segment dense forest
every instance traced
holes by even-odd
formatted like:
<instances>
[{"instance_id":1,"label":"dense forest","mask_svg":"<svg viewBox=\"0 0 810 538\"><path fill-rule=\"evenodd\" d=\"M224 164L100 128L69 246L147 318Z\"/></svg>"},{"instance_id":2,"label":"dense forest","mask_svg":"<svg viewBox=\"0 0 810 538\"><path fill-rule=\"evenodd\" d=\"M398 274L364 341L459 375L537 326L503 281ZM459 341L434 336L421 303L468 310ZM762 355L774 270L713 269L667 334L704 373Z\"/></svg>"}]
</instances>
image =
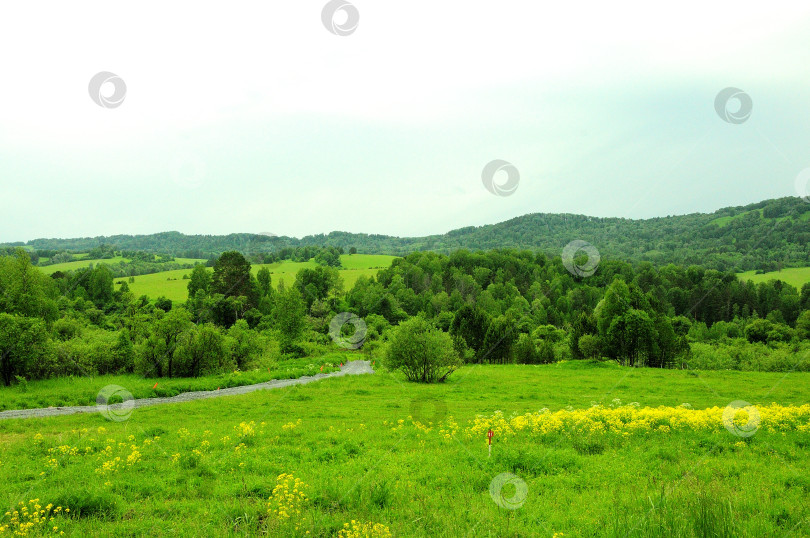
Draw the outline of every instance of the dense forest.
<instances>
[{"instance_id":1,"label":"dense forest","mask_svg":"<svg viewBox=\"0 0 810 538\"><path fill-rule=\"evenodd\" d=\"M189 376L254 367L257 357L314 356L347 337L361 353L384 358L400 331L427 331L452 344L452 351L441 351L461 363L545 363L575 359L612 360L628 366L755 369L760 370L810 370L810 284L798 290L779 281L755 284L741 281L732 273L699 267L603 260L589 277L565 264L561 257L525 250L454 251L451 255L417 251L395 261L375 277L362 277L347 291L336 268L326 264L300 270L292 286L274 285L266 267L252 276L250 261L237 251L224 252L211 266L195 265L188 282L189 299L185 304L134 296L124 281L116 291L111 269L103 264L48 276L32 264L29 254L20 248L0 259L0 376L5 384L62 375L89 375L135 372L145 376ZM336 335L330 324L353 317L361 321L343 324ZM575 268L587 265L588 261L581 255L573 260Z\"/></svg>"},{"instance_id":2,"label":"dense forest","mask_svg":"<svg viewBox=\"0 0 810 538\"><path fill-rule=\"evenodd\" d=\"M236 250L256 261L255 256L270 256L288 248L313 247L356 248L359 253L403 255L416 251L430 251L448 254L458 249L483 250L498 248L530 249L554 256L573 238L583 239L596 246L603 257L634 262L648 261L658 266L670 263L681 265L700 265L706 268L738 272L749 270L772 271L782 267L810 265L810 207L802 198L788 197L742 206L721 209L712 214L699 213L640 220L617 218L600 218L568 214L530 214L497 224L457 229L445 234L422 237L397 237L339 232L307 236L303 238L278 237L271 234L189 235L173 232L136 236L123 235L72 239L38 239L23 243L12 243L7 246L23 246L35 252L87 252L104 244L112 245L114 249L163 253L179 257L208 259L230 250Z\"/></svg>"}]
</instances>

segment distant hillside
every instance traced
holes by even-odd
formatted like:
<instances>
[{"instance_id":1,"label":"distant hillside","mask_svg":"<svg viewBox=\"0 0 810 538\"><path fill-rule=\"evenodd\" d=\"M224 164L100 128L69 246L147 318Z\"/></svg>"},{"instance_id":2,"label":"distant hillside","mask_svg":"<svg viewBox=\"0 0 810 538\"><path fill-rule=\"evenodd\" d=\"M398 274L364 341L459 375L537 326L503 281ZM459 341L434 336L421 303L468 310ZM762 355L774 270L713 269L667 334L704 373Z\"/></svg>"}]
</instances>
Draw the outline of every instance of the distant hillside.
<instances>
[{"instance_id":1,"label":"distant hillside","mask_svg":"<svg viewBox=\"0 0 810 538\"><path fill-rule=\"evenodd\" d=\"M462 228L440 235L401 238L388 236L334 232L298 238L239 233L222 236L184 234L173 232L136 236L123 235L70 239L35 239L23 245L33 249L86 251L101 244L114 245L115 249L158 252L191 258L206 258L233 248L247 254L277 251L286 247L315 246L356 247L360 253L401 255L420 250L430 250L445 253L462 248L471 249L510 248L540 250L558 256L563 246L574 239L582 239L596 246L602 257L636 261L649 261L657 265L669 263L696 265L724 270L774 270L784 267L810 265L810 205L795 196L736 207L723 208L711 214L698 213L641 220L617 218L600 218L568 214L530 214L492 225Z\"/></svg>"}]
</instances>

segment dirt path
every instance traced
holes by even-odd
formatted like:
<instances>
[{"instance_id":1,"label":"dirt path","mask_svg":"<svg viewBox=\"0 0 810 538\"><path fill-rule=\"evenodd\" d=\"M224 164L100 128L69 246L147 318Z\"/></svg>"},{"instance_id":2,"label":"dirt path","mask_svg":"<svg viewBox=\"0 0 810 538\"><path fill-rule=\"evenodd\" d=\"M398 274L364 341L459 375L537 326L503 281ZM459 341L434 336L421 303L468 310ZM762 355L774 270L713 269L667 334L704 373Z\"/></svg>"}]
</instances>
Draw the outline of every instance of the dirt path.
<instances>
[{"instance_id":1,"label":"dirt path","mask_svg":"<svg viewBox=\"0 0 810 538\"><path fill-rule=\"evenodd\" d=\"M325 378L349 375L374 374L369 361L358 360L348 362L337 372L307 376L295 379L273 380L262 383L210 391L202 391L182 393L173 397L136 399L123 404L111 405L110 409L118 409L125 405L131 408L136 408L164 404L185 402L189 401L233 395L243 394L259 390L280 388L294 385L305 384ZM0 411L0 419L23 418L35 418L74 414L79 413L94 413L99 412L106 406L72 406L68 407L54 407L34 409Z\"/></svg>"}]
</instances>

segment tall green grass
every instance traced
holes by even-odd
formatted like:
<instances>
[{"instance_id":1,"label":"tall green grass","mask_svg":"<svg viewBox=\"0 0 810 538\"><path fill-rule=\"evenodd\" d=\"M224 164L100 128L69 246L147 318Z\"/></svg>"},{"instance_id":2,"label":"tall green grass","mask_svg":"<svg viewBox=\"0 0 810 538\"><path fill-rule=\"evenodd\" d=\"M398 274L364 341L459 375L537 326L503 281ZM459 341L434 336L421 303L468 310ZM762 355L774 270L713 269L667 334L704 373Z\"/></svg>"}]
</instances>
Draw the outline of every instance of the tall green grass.
<instances>
[{"instance_id":1,"label":"tall green grass","mask_svg":"<svg viewBox=\"0 0 810 538\"><path fill-rule=\"evenodd\" d=\"M615 398L645 406L691 404L696 408L723 406L740 399L754 403L805 404L810 396L810 374L660 371L651 369L591 368L565 363L545 366L467 366L440 385L414 385L391 373L331 378L307 385L213 400L135 409L127 422L108 422L99 414L0 422L0 503L9 506L34 498L76 507L73 515L59 520L59 527L74 535L209 535L334 536L350 520L383 523L397 536L640 536L808 536L810 482L807 478L810 433L761 430L744 441L727 432L651 432L587 443L568 435L548 435L530 443L518 435L506 441L495 437L491 457L484 438L466 438L463 426L478 414L589 407L592 402L609 403ZM291 473L305 483L307 499L294 519L285 523L268 513L267 503L281 473ZM524 504L513 511L498 506L488 492L494 477L506 472L516 474L528 487ZM116 456L126 460L136 445L141 458L130 467L123 463L113 472L96 471ZM441 427L415 425L409 417L416 412L442 423ZM456 435L441 434L451 419L460 426ZM507 497L517 490L504 488Z\"/></svg>"}]
</instances>

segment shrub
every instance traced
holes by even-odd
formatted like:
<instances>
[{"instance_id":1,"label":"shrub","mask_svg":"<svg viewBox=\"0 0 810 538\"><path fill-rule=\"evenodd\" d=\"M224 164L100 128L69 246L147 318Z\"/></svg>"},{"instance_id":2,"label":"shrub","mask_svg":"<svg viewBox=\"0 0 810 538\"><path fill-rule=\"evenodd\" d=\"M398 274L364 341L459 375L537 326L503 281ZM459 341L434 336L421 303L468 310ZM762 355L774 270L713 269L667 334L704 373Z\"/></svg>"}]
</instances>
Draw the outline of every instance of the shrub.
<instances>
[{"instance_id":1,"label":"shrub","mask_svg":"<svg viewBox=\"0 0 810 538\"><path fill-rule=\"evenodd\" d=\"M402 370L409 381L430 383L443 381L456 369L460 366L461 362L453 346L452 340L449 335L436 328L420 315L412 318L404 322L395 330L386 354L387 366L392 370Z\"/></svg>"},{"instance_id":2,"label":"shrub","mask_svg":"<svg viewBox=\"0 0 810 538\"><path fill-rule=\"evenodd\" d=\"M538 362L542 364L549 364L555 362L557 358L557 355L555 351L555 346L548 340L541 340L540 344L537 346L538 352ZM569 346L565 346L567 350Z\"/></svg>"},{"instance_id":3,"label":"shrub","mask_svg":"<svg viewBox=\"0 0 810 538\"><path fill-rule=\"evenodd\" d=\"M513 350L515 361L520 364L536 364L540 362L538 351L533 339L526 334L521 334L518 338Z\"/></svg>"},{"instance_id":4,"label":"shrub","mask_svg":"<svg viewBox=\"0 0 810 538\"><path fill-rule=\"evenodd\" d=\"M600 355L601 348L599 339L596 335L588 334L584 334L579 338L578 345L580 350L584 357L589 359L596 358Z\"/></svg>"}]
</instances>

